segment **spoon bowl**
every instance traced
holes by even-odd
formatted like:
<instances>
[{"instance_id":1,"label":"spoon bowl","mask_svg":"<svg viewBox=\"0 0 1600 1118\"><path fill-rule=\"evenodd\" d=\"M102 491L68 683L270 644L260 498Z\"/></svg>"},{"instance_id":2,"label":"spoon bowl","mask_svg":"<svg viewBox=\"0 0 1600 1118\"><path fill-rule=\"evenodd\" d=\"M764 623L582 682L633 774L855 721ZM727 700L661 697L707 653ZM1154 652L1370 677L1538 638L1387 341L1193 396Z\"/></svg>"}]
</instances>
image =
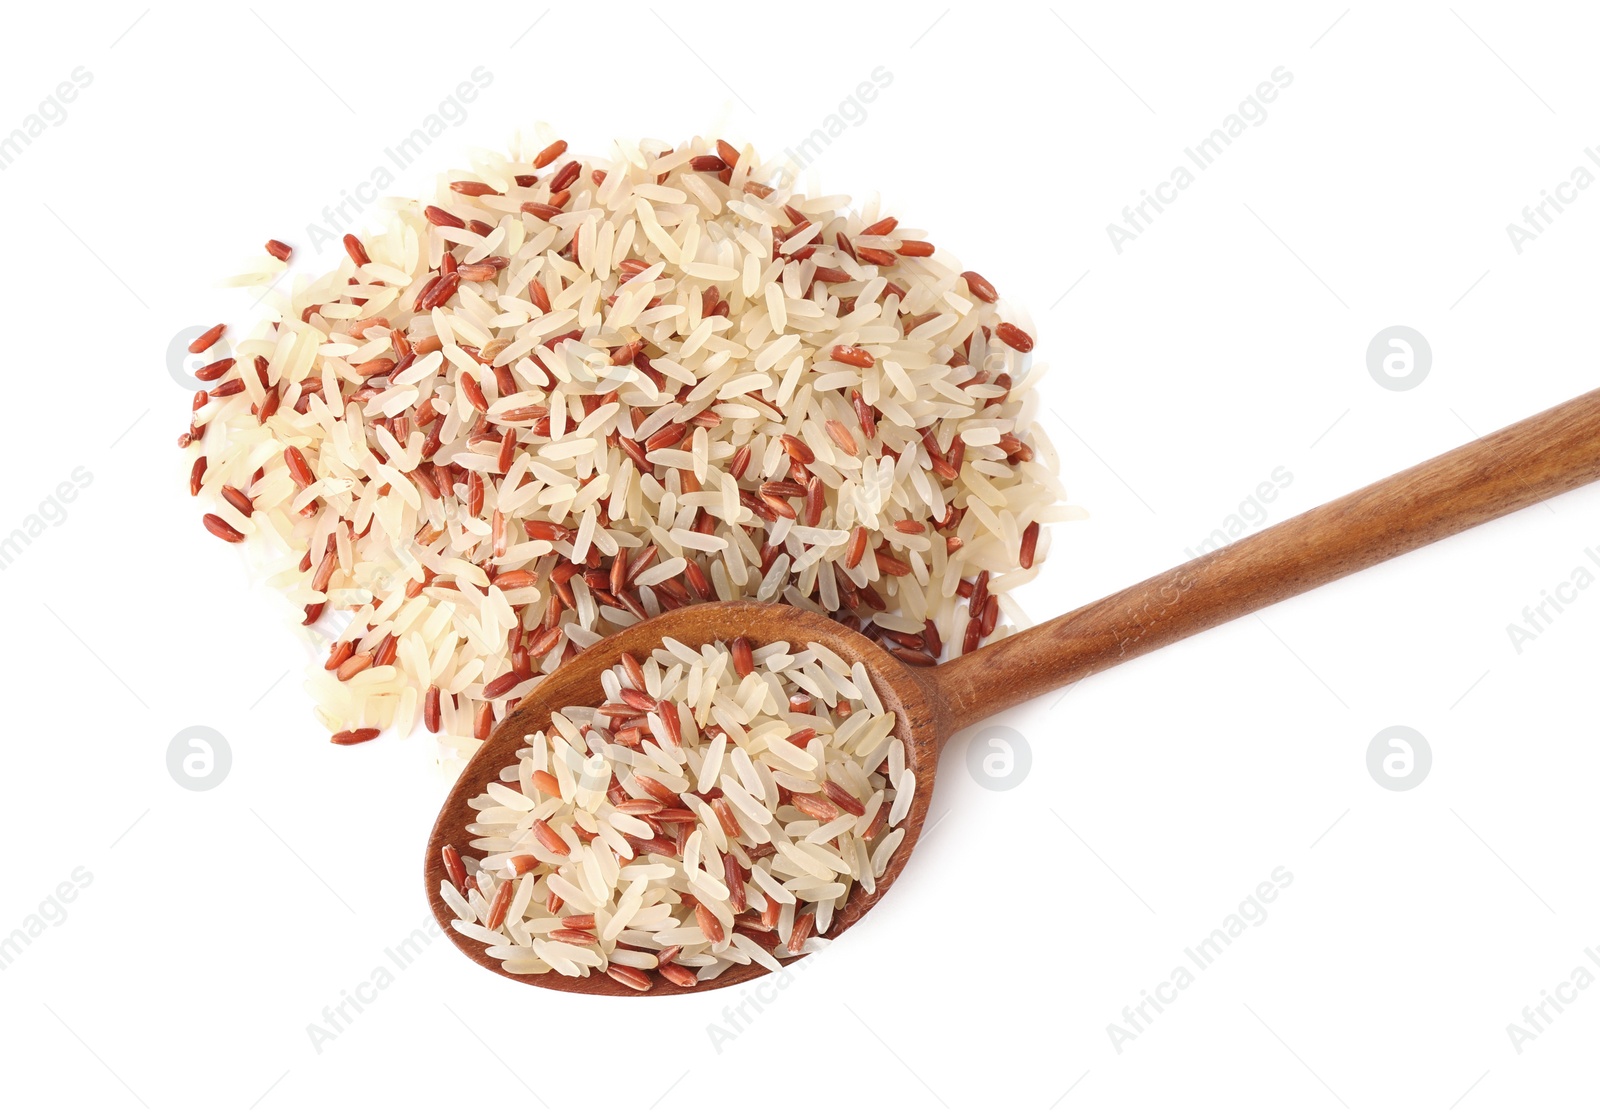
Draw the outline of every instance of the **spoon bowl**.
<instances>
[{"instance_id":1,"label":"spoon bowl","mask_svg":"<svg viewBox=\"0 0 1600 1118\"><path fill-rule=\"evenodd\" d=\"M657 980L649 991L634 991L597 972L586 978L564 976L553 971L536 975L509 974L485 950L486 945L459 933L450 924L455 915L439 894L443 848L447 843L464 853L472 853L467 826L477 816L467 803L514 763L527 735L549 727L551 711L571 706L593 706L604 700L599 676L627 653L643 660L669 636L693 647L744 636L756 647L782 640L799 649L814 641L850 662L861 661L886 709L896 715L895 733L905 743L907 766L917 774L912 806L900 826L906 834L872 893L854 887L845 905L834 914L829 939L848 929L880 900L899 875L920 834L931 798L940 746L947 736L949 712L938 702L937 669L912 668L867 637L820 614L786 605L728 602L690 606L643 621L593 645L542 680L501 723L469 761L454 785L429 838L425 877L433 914L457 947L480 964L516 981L562 990L620 996L648 996L719 988L761 977L769 971L756 964L734 966L688 990Z\"/></svg>"},{"instance_id":2,"label":"spoon bowl","mask_svg":"<svg viewBox=\"0 0 1600 1118\"><path fill-rule=\"evenodd\" d=\"M1106 668L1600 478L1600 396L1598 389L1066 614L934 667L912 667L866 636L815 612L790 606L722 602L686 607L643 621L591 646L539 682L472 757L452 788L428 842L424 880L434 915L456 946L483 966L527 984L568 991L623 996L673 994L731 986L769 973L757 964L732 967L688 990L658 979L648 991L635 991L597 972L586 978L509 974L485 953L485 945L454 930L454 914L439 894L444 845L470 853L471 800L513 762L527 735L548 727L552 709L595 705L603 695L599 676L626 652L643 659L669 636L693 647L743 636L756 646L787 640L796 649L815 641L846 660L863 664L886 710L892 710L916 780L912 806L902 823L906 834L871 894L856 888L831 923L828 939L849 929L886 895L916 847L932 795L940 747L957 731L988 716Z\"/></svg>"}]
</instances>

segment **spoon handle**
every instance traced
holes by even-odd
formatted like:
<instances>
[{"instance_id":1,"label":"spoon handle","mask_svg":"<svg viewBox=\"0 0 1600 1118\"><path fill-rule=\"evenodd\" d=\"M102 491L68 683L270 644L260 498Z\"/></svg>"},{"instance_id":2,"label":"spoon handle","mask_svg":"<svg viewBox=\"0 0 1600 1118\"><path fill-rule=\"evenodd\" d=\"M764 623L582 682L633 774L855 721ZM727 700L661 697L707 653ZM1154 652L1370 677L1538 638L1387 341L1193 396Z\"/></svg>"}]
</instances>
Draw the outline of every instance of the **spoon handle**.
<instances>
[{"instance_id":1,"label":"spoon handle","mask_svg":"<svg viewBox=\"0 0 1600 1118\"><path fill-rule=\"evenodd\" d=\"M933 669L932 698L942 705L944 736L1005 709L1124 661L1600 478L1600 390L1595 390L1052 620L1043 623Z\"/></svg>"}]
</instances>

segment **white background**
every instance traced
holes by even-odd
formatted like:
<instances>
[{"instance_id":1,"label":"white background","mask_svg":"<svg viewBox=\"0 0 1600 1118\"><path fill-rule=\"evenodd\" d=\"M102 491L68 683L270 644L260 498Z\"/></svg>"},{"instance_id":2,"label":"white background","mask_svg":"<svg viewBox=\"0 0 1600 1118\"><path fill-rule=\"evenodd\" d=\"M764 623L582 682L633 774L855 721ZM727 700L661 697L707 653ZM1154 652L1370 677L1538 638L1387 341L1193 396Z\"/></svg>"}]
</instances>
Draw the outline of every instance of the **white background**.
<instances>
[{"instance_id":1,"label":"white background","mask_svg":"<svg viewBox=\"0 0 1600 1118\"><path fill-rule=\"evenodd\" d=\"M175 442L189 405L165 367L168 341L191 325L245 321L250 296L212 286L272 235L293 243L479 65L494 81L399 186L424 190L454 156L542 118L587 151L618 135L726 136L774 153L799 142L880 65L894 80L813 166L827 191L871 192L1033 311L1048 378L1044 418L1088 521L1062 527L1027 607L1044 618L1175 564L1281 465L1294 479L1266 509L1271 523L1596 386L1593 334L1600 190L1587 191L1518 255L1505 226L1572 174L1597 129L1592 13L1466 1L1461 5L951 5L563 5L199 6L28 5L8 11L0 135L82 65L93 82L0 176L6 222L7 396L1 536L81 466L94 478L54 525L2 572L9 635L0 937L21 926L78 866L94 880L0 975L0 1107L11 1113L333 1113L437 1110L979 1112L1298 1114L1592 1112L1600 993L1590 988L1518 1055L1506 1027L1600 948L1595 690L1600 590L1590 589L1519 651L1506 628L1600 549L1600 489L1577 492L1150 656L1005 716L1030 745L1029 771L1012 791L981 786L959 740L947 752L927 835L892 899L785 987L628 1002L557 995L496 979L439 938L404 972L383 954L426 920L419 859L448 780L427 737L332 748L299 687L307 650L288 610L202 528ZM1119 255L1105 231L1279 65L1294 77L1269 110ZM1106 1031L1280 865L1294 884L1136 1040L1115 1048ZM1423 332L1434 360L1420 387L1392 392L1368 375L1368 341L1395 323ZM199 724L226 737L232 769L212 792L185 791L166 770L173 735ZM1412 791L1381 788L1366 764L1373 735L1398 723L1427 738L1433 767ZM307 1027L382 965L395 980L319 1054Z\"/></svg>"}]
</instances>

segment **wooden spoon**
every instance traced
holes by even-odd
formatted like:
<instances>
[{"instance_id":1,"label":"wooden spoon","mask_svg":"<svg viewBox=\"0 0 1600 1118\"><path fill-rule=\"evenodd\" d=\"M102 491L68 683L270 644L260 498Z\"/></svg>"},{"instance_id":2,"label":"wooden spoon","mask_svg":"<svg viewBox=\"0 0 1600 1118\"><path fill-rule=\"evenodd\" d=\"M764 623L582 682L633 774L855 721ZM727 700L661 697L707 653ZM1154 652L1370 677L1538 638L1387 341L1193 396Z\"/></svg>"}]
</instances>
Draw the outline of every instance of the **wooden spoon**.
<instances>
[{"instance_id":1,"label":"wooden spoon","mask_svg":"<svg viewBox=\"0 0 1600 1118\"><path fill-rule=\"evenodd\" d=\"M449 794L429 839L423 880L434 915L456 945L479 964L522 982L562 990L614 995L637 993L598 973L584 980L555 974L507 975L479 944L452 929L453 913L439 896L444 845L472 854L466 826L476 815L466 804L514 761L526 735L548 727L550 710L600 702L599 674L628 652L642 659L669 635L693 647L744 635L756 646L783 639L801 647L814 640L846 659L863 663L887 709L892 709L916 779L914 803L903 823L907 835L870 896L857 887L831 924L830 939L850 928L887 894L915 848L932 796L940 747L957 731L998 712L1113 665L1600 478L1600 390L1596 390L1091 604L935 667L910 667L875 642L819 614L788 606L735 602L691 606L648 619L594 645L540 682L472 757ZM760 977L767 971L753 964L729 969L693 989L716 989ZM657 977L647 995L689 992Z\"/></svg>"}]
</instances>

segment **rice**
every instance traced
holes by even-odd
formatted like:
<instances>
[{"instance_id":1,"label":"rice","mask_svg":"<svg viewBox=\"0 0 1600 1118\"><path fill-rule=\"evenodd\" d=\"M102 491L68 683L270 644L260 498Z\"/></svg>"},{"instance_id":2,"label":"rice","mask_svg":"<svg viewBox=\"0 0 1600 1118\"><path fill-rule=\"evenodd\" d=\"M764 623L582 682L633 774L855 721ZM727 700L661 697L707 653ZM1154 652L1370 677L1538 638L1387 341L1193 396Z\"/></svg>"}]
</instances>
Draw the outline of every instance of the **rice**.
<instances>
[{"instance_id":1,"label":"rice","mask_svg":"<svg viewBox=\"0 0 1600 1118\"><path fill-rule=\"evenodd\" d=\"M297 276L290 293L266 295L270 319L203 370L188 433L191 492L213 506L203 523L214 536L242 547L328 646L323 669L307 682L320 719L333 734L425 723L454 755L467 756L537 679L599 637L691 601L761 599L822 612L872 637L909 664L929 664L1007 632L988 578L1010 594L1049 550L1041 525L1068 518L1052 448L1033 424L1037 376L1026 316L922 234L843 197L811 198L763 184L778 170L725 143L697 140L675 150L658 143L619 144L609 160L571 159L561 141L476 159L472 174L443 174L435 198L392 201L382 229L345 239L346 258L324 276ZM277 279L284 262L269 255L260 281Z\"/></svg>"},{"instance_id":2,"label":"rice","mask_svg":"<svg viewBox=\"0 0 1600 1118\"><path fill-rule=\"evenodd\" d=\"M510 973L587 976L598 970L635 990L652 988L652 971L678 986L692 986L734 965L755 963L773 970L813 948L858 886L871 894L905 835L900 825L914 796L914 773L889 761L904 758L904 744L890 736L887 752L840 739L840 725L853 715L850 700L823 706L793 682L803 672L823 670L832 654L816 645L793 651L781 642L756 650L741 638L696 649L668 641L641 664L629 656L600 675L603 703L553 712L549 728L526 736L514 762L472 800L471 858L446 845L438 887L460 934L485 945ZM882 704L868 686L860 696L874 710Z\"/></svg>"}]
</instances>

